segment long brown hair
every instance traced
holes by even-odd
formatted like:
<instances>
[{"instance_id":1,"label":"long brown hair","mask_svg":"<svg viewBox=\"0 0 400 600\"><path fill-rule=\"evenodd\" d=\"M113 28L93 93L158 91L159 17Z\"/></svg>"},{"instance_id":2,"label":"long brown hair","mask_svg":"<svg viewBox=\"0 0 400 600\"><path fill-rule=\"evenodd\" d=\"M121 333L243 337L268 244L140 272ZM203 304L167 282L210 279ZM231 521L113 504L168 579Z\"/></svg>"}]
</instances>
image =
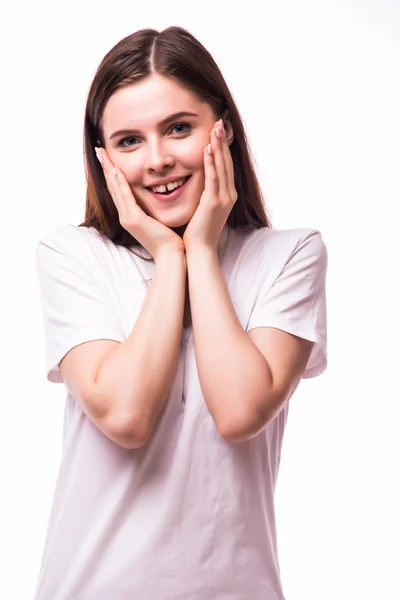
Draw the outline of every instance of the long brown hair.
<instances>
[{"instance_id":1,"label":"long brown hair","mask_svg":"<svg viewBox=\"0 0 400 600\"><path fill-rule=\"evenodd\" d=\"M93 228L116 244L130 248L139 246L139 242L120 225L118 212L107 187L102 169L93 150L96 145L103 145L102 138L101 121L106 102L116 90L144 79L155 72L173 79L209 104L218 119L229 115L234 135L230 148L234 169L234 180L238 198L227 220L230 227L235 228L251 225L257 228L272 227L265 208L262 193L254 168L251 153L241 117L221 72L211 55L201 43L185 29L177 26L172 26L160 32L153 29L139 30L118 42L106 55L98 67L87 97L84 126L84 153L87 181L85 220L79 226Z\"/></svg>"}]
</instances>

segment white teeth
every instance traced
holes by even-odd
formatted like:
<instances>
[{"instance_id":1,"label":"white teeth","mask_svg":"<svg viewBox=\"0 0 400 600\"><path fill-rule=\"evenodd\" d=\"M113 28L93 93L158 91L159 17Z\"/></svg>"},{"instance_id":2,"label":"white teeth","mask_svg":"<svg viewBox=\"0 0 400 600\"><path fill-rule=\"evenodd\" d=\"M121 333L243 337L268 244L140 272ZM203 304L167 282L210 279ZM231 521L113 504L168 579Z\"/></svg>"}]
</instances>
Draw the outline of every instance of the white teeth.
<instances>
[{"instance_id":1,"label":"white teeth","mask_svg":"<svg viewBox=\"0 0 400 600\"><path fill-rule=\"evenodd\" d=\"M176 188L182 186L185 182L185 178L178 180L174 182L169 183L165 185L162 185L151 187L152 192L161 193L168 191L166 190L171 191Z\"/></svg>"}]
</instances>

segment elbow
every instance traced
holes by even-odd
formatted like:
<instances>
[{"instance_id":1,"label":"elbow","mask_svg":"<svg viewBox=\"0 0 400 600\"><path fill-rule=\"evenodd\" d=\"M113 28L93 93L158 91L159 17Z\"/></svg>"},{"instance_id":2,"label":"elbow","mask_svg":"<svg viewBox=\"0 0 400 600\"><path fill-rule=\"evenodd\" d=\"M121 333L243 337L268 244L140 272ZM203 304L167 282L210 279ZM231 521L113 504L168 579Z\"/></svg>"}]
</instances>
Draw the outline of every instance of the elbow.
<instances>
[{"instance_id":1,"label":"elbow","mask_svg":"<svg viewBox=\"0 0 400 600\"><path fill-rule=\"evenodd\" d=\"M247 426L245 427L238 427L226 429L219 429L221 437L227 442L232 443L239 443L243 442L248 441L255 437L264 428L260 428L255 429L251 427Z\"/></svg>"},{"instance_id":2,"label":"elbow","mask_svg":"<svg viewBox=\"0 0 400 600\"><path fill-rule=\"evenodd\" d=\"M224 440L233 443L238 443L250 440L260 434L279 413L285 403L291 396L278 391L279 392L270 393L267 399L265 396L256 400L247 399L246 406L252 406L253 410L242 411L240 415L225 421L224 426L218 427L220 433Z\"/></svg>"},{"instance_id":3,"label":"elbow","mask_svg":"<svg viewBox=\"0 0 400 600\"><path fill-rule=\"evenodd\" d=\"M144 445L148 441L149 437L141 434L137 432L131 433L133 432L123 432L118 435L117 440L118 445L126 449L131 450L137 449Z\"/></svg>"},{"instance_id":4,"label":"elbow","mask_svg":"<svg viewBox=\"0 0 400 600\"><path fill-rule=\"evenodd\" d=\"M251 440L263 431L272 419L272 415L262 414L264 415L248 416L231 420L223 426L219 426L218 429L221 436L225 441L232 443L239 443Z\"/></svg>"},{"instance_id":5,"label":"elbow","mask_svg":"<svg viewBox=\"0 0 400 600\"><path fill-rule=\"evenodd\" d=\"M113 420L113 421L108 428L109 437L120 446L126 449L131 450L137 449L144 445L148 440L150 436L149 428L143 426L138 419L130 418L119 418Z\"/></svg>"}]
</instances>

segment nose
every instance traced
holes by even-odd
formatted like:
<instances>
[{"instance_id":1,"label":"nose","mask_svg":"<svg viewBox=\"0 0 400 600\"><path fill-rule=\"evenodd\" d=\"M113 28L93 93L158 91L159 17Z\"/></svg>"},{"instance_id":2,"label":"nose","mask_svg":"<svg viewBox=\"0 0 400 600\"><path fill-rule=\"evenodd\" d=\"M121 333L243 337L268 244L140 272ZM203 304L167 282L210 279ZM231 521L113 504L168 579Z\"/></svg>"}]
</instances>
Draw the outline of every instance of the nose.
<instances>
[{"instance_id":1,"label":"nose","mask_svg":"<svg viewBox=\"0 0 400 600\"><path fill-rule=\"evenodd\" d=\"M165 167L174 165L174 160L170 152L167 147L168 146L158 139L153 140L148 142L147 149L147 155L145 161L145 168L150 171L163 171Z\"/></svg>"}]
</instances>

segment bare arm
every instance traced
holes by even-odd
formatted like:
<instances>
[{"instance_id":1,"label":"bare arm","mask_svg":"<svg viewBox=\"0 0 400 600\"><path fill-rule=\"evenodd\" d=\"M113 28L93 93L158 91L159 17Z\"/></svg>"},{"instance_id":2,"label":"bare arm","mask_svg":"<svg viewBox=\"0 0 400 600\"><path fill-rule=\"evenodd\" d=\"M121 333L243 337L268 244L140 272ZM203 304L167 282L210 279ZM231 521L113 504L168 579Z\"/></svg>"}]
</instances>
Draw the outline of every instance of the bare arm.
<instances>
[{"instance_id":1,"label":"bare arm","mask_svg":"<svg viewBox=\"0 0 400 600\"><path fill-rule=\"evenodd\" d=\"M294 392L302 376L312 349L313 342L270 327L258 327L246 334L239 321L222 274L217 253L203 251L189 252L187 258L195 351L200 383L206 403L221 435L226 441L239 442L250 440L263 430Z\"/></svg>"},{"instance_id":2,"label":"bare arm","mask_svg":"<svg viewBox=\"0 0 400 600\"><path fill-rule=\"evenodd\" d=\"M98 418L107 420L110 430L117 432L122 445L128 448L135 448L145 443L150 435L172 385L179 358L183 319L186 279L186 259L184 253L176 252L167 252L160 255L156 261L153 281L150 283L147 295L131 334L106 357L95 376L94 385L91 392L92 402L99 411Z\"/></svg>"},{"instance_id":3,"label":"bare arm","mask_svg":"<svg viewBox=\"0 0 400 600\"><path fill-rule=\"evenodd\" d=\"M112 440L129 449L137 448L146 442L151 433L172 385L179 359L183 320L186 280L186 256L182 238L172 230L144 212L137 202L121 169L116 169L105 149L101 148L97 152L111 197L118 211L120 223L150 254L155 262L154 276L131 334L121 343L110 340L97 340L72 349L59 365L63 377L74 396L94 423ZM118 155L114 152L111 158L118 160Z\"/></svg>"}]
</instances>

